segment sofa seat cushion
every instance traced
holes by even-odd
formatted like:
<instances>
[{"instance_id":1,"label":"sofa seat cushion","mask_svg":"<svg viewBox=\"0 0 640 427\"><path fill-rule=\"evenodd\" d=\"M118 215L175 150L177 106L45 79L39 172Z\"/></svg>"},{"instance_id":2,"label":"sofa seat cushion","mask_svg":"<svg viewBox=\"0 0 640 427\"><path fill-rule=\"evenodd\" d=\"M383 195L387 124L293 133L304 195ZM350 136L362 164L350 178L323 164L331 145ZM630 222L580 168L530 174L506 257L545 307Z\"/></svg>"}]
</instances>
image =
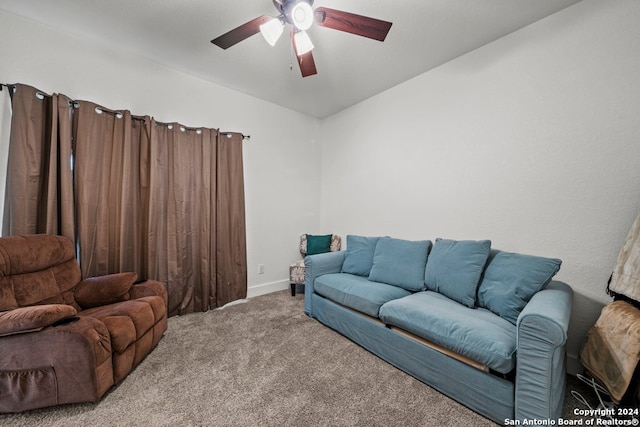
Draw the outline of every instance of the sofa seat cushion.
<instances>
[{"instance_id":1,"label":"sofa seat cushion","mask_svg":"<svg viewBox=\"0 0 640 427\"><path fill-rule=\"evenodd\" d=\"M160 297L147 297L143 300L130 300L84 310L78 313L79 316L89 316L97 319L103 322L107 327L111 336L112 343L116 350L121 352L151 329L159 319L154 311L154 306L160 306L164 303ZM157 299L159 304L150 303L147 299L153 300Z\"/></svg>"},{"instance_id":2,"label":"sofa seat cushion","mask_svg":"<svg viewBox=\"0 0 640 427\"><path fill-rule=\"evenodd\" d=\"M508 321L483 308L469 308L438 293L430 291L423 291L386 303L380 309L380 318L385 324L398 327L482 364L498 372L505 374L510 372L516 365L516 327Z\"/></svg>"},{"instance_id":3,"label":"sofa seat cushion","mask_svg":"<svg viewBox=\"0 0 640 427\"><path fill-rule=\"evenodd\" d=\"M154 316L154 324L167 315L167 307L164 301L161 297L157 296L147 296L136 299L136 301L141 302L147 302L150 306L153 312Z\"/></svg>"},{"instance_id":4,"label":"sofa seat cushion","mask_svg":"<svg viewBox=\"0 0 640 427\"><path fill-rule=\"evenodd\" d=\"M107 316L100 319L108 329L113 350L119 353L123 353L128 347L136 341L136 330L134 324L129 316Z\"/></svg>"},{"instance_id":5,"label":"sofa seat cushion","mask_svg":"<svg viewBox=\"0 0 640 427\"><path fill-rule=\"evenodd\" d=\"M337 303L374 317L378 317L379 310L382 305L387 302L410 295L410 292L402 288L382 283L370 281L366 278L361 276L344 273L333 273L320 276L315 280L314 287L315 292Z\"/></svg>"}]
</instances>

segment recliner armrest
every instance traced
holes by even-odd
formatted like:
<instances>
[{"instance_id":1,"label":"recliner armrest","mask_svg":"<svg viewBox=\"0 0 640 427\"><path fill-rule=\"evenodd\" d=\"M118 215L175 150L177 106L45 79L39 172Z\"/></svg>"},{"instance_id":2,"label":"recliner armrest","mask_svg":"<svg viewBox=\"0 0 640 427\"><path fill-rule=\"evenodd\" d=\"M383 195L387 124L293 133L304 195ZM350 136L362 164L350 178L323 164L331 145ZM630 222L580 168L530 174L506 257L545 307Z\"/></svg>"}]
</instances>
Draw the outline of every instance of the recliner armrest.
<instances>
[{"instance_id":1,"label":"recliner armrest","mask_svg":"<svg viewBox=\"0 0 640 427\"><path fill-rule=\"evenodd\" d=\"M45 305L37 305L13 309L8 311L0 312L0 337L10 335L38 331L59 321L77 314L76 309L72 306L64 304L47 304Z\"/></svg>"},{"instance_id":2,"label":"recliner armrest","mask_svg":"<svg viewBox=\"0 0 640 427\"><path fill-rule=\"evenodd\" d=\"M137 274L132 272L118 273L88 278L79 283L75 289L74 293L74 297L77 303L84 309L110 304L117 302L129 300L130 298L129 292L132 286L137 279Z\"/></svg>"},{"instance_id":3,"label":"recliner armrest","mask_svg":"<svg viewBox=\"0 0 640 427\"><path fill-rule=\"evenodd\" d=\"M131 299L136 299L149 296L158 296L162 297L166 307L168 303L168 294L165 286L160 282L153 280L147 280L139 283L134 283L129 292Z\"/></svg>"},{"instance_id":4,"label":"recliner armrest","mask_svg":"<svg viewBox=\"0 0 640 427\"><path fill-rule=\"evenodd\" d=\"M37 383L22 381L20 385L21 392L15 397L3 394L4 399L0 399L0 412L16 412L41 407L45 404L60 404L78 402L94 401L101 397L113 384L112 346L109 333L103 322L90 316L83 316L81 311L77 321L56 327L46 327L38 332L11 335L0 338L0 370L5 374L12 372L22 373L44 367L49 367L56 387L52 390L43 388Z\"/></svg>"}]
</instances>

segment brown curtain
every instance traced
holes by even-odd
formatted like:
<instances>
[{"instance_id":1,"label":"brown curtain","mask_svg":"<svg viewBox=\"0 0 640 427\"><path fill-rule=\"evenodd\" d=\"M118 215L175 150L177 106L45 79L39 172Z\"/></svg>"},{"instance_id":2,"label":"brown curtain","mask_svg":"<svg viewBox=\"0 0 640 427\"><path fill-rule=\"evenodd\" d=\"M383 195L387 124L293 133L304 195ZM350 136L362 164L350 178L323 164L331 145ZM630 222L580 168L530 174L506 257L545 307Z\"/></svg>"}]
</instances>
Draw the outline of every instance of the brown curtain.
<instances>
[{"instance_id":1,"label":"brown curtain","mask_svg":"<svg viewBox=\"0 0 640 427\"><path fill-rule=\"evenodd\" d=\"M18 84L12 96L12 113L6 193L5 214L3 220L3 235L43 233L64 235L75 241L73 182L72 184L72 106L69 99L63 95L47 95L30 86Z\"/></svg>"},{"instance_id":2,"label":"brown curtain","mask_svg":"<svg viewBox=\"0 0 640 427\"><path fill-rule=\"evenodd\" d=\"M36 89L19 84L14 97L7 184L7 212L4 221L8 234L37 233L64 234L76 242L83 278L124 271L134 271L143 279L150 278L166 283L169 296L169 315L208 310L247 296L247 280L242 135L234 133L220 134L217 130L204 128L192 129L176 123L168 124L158 123L149 117L135 117L128 111L113 111L88 101L72 102L63 95L39 97Z\"/></svg>"},{"instance_id":3,"label":"brown curtain","mask_svg":"<svg viewBox=\"0 0 640 427\"><path fill-rule=\"evenodd\" d=\"M217 237L217 291L214 304L212 299L211 306L221 306L229 302L246 297L247 283L246 238L243 168L242 135L235 133L219 134L218 138L217 157L218 161L217 204L217 219L216 223Z\"/></svg>"},{"instance_id":4,"label":"brown curtain","mask_svg":"<svg viewBox=\"0 0 640 427\"><path fill-rule=\"evenodd\" d=\"M0 83L0 236L2 236L2 219L4 215L5 193L6 186L7 168L9 152L9 147L11 124L12 111L11 102L11 92L14 88L4 86Z\"/></svg>"},{"instance_id":5,"label":"brown curtain","mask_svg":"<svg viewBox=\"0 0 640 427\"><path fill-rule=\"evenodd\" d=\"M88 101L78 101L75 116L75 149L74 154L77 226L80 264L83 278L123 271L133 271L142 276L146 270L148 183L149 118L133 117L129 111L112 111Z\"/></svg>"},{"instance_id":6,"label":"brown curtain","mask_svg":"<svg viewBox=\"0 0 640 427\"><path fill-rule=\"evenodd\" d=\"M246 297L247 275L246 267L244 194L241 135L231 134L231 138L221 137L216 130L203 128L191 129L176 123L159 123L154 121L151 127L150 178L151 188L149 246L149 275L167 284L170 315L201 311L220 306L237 299Z\"/></svg>"},{"instance_id":7,"label":"brown curtain","mask_svg":"<svg viewBox=\"0 0 640 427\"><path fill-rule=\"evenodd\" d=\"M216 268L214 227L211 220L215 217L215 206L211 204L215 196L216 132L208 129L188 129L176 123L164 124L153 122L151 148L151 184L150 237L153 241L150 252L150 274L167 284L170 315L208 310L210 293L215 289L215 274Z\"/></svg>"}]
</instances>

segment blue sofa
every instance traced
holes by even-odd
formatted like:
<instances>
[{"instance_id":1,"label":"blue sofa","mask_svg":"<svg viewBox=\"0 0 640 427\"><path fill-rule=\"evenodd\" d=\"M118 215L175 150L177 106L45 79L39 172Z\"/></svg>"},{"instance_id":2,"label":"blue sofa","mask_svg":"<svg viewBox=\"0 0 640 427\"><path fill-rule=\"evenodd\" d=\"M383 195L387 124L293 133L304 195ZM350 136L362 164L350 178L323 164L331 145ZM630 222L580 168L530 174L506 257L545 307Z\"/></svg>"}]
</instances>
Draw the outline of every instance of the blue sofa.
<instances>
[{"instance_id":1,"label":"blue sofa","mask_svg":"<svg viewBox=\"0 0 640 427\"><path fill-rule=\"evenodd\" d=\"M346 251L313 255L305 257L305 313L342 334L384 360L495 422L508 425L516 420L556 420L560 417L564 398L566 377L565 350L573 290L566 284L552 279L560 267L561 260L513 253L492 249L490 241L455 240L411 241L386 237L371 237L348 235Z\"/></svg>"}]
</instances>

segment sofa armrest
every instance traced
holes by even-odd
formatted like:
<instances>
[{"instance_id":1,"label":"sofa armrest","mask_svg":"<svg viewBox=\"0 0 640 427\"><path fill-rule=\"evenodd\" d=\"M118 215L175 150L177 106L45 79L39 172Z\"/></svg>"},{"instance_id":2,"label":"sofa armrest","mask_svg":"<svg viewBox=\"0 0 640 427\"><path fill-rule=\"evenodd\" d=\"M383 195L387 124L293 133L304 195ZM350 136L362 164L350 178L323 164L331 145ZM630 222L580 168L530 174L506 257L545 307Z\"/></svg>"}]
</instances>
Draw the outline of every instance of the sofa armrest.
<instances>
[{"instance_id":1,"label":"sofa armrest","mask_svg":"<svg viewBox=\"0 0 640 427\"><path fill-rule=\"evenodd\" d=\"M78 313L75 308L69 305L61 304L49 304L45 305L37 305L19 308L8 311L0 312L0 337L10 335L38 331L63 319L74 316Z\"/></svg>"},{"instance_id":2,"label":"sofa armrest","mask_svg":"<svg viewBox=\"0 0 640 427\"><path fill-rule=\"evenodd\" d=\"M77 303L84 309L105 305L130 299L129 291L133 284L137 279L137 274L132 272L118 273L88 278L79 283L74 292L74 297Z\"/></svg>"},{"instance_id":3,"label":"sofa armrest","mask_svg":"<svg viewBox=\"0 0 640 427\"><path fill-rule=\"evenodd\" d=\"M315 280L318 276L331 273L337 273L341 271L343 262L346 255L346 251L337 251L313 255L305 257L304 261L305 267L305 294L304 311L308 316L313 317L311 296L313 293L313 288Z\"/></svg>"},{"instance_id":4,"label":"sofa armrest","mask_svg":"<svg viewBox=\"0 0 640 427\"><path fill-rule=\"evenodd\" d=\"M38 332L11 335L0 338L0 383L6 387L7 383L2 381L2 376L13 373L24 375L26 379L16 382L9 381L11 391L0 398L0 412L16 412L45 406L77 402L96 401L113 385L112 347L108 330L102 322L90 316L82 316L80 312L77 321L57 326L46 327ZM47 369L54 388L43 387L41 382L27 380L31 370Z\"/></svg>"},{"instance_id":5,"label":"sofa armrest","mask_svg":"<svg viewBox=\"0 0 640 427\"><path fill-rule=\"evenodd\" d=\"M515 420L558 419L561 413L566 383L566 357L565 352L567 333L571 311L573 291L565 282L552 281L542 290L535 294L519 315L517 323L517 357L515 399Z\"/></svg>"},{"instance_id":6,"label":"sofa armrest","mask_svg":"<svg viewBox=\"0 0 640 427\"><path fill-rule=\"evenodd\" d=\"M160 282L153 280L146 280L146 281L135 283L134 284L129 291L131 299L136 299L149 296L160 296L164 301L166 307L168 303L168 294L165 286Z\"/></svg>"}]
</instances>

